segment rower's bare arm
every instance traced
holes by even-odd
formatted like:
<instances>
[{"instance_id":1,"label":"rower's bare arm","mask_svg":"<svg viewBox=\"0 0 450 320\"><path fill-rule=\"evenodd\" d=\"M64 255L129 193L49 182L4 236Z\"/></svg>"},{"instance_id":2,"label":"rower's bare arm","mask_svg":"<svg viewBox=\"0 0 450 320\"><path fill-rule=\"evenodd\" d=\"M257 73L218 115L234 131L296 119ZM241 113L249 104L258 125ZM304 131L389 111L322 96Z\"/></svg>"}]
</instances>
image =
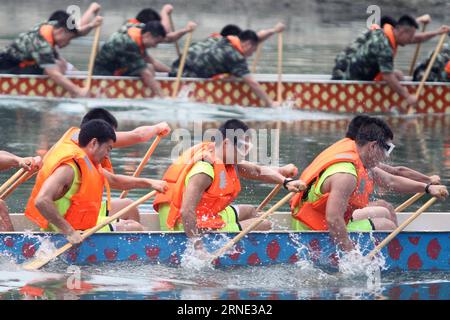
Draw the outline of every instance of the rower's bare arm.
<instances>
[{"instance_id":1,"label":"rower's bare arm","mask_svg":"<svg viewBox=\"0 0 450 320\"><path fill-rule=\"evenodd\" d=\"M431 39L436 36L446 33L450 33L450 26L446 25L442 25L439 29L433 31L416 33L413 38L411 42L412 43L420 43Z\"/></svg>"},{"instance_id":2,"label":"rower's bare arm","mask_svg":"<svg viewBox=\"0 0 450 320\"><path fill-rule=\"evenodd\" d=\"M415 106L417 103L417 99L415 95L411 95L407 89L403 86L401 84L393 72L391 73L382 73L383 79L389 86L389 87L406 100L407 104L411 106Z\"/></svg>"},{"instance_id":3,"label":"rower's bare arm","mask_svg":"<svg viewBox=\"0 0 450 320\"><path fill-rule=\"evenodd\" d=\"M255 80L251 74L247 74L249 75L246 75L242 78L244 82L248 85L249 85L252 90L256 95L256 96L262 100L265 107L271 107L275 105L274 103L267 94L262 88L259 83Z\"/></svg>"},{"instance_id":4,"label":"rower's bare arm","mask_svg":"<svg viewBox=\"0 0 450 320\"><path fill-rule=\"evenodd\" d=\"M247 161L243 161L237 165L239 175L247 179L255 180L275 184L283 184L286 178L286 177L279 172L279 170L266 166L261 166ZM299 180L295 180L287 184L288 190L294 192L304 190L305 184Z\"/></svg>"},{"instance_id":5,"label":"rower's bare arm","mask_svg":"<svg viewBox=\"0 0 450 320\"><path fill-rule=\"evenodd\" d=\"M152 126L143 126L136 128L132 131L128 131L116 132L116 141L113 146L115 148L121 148L126 147L140 143L146 142L157 135L167 136L171 131L170 126L166 122L162 122Z\"/></svg>"},{"instance_id":6,"label":"rower's bare arm","mask_svg":"<svg viewBox=\"0 0 450 320\"><path fill-rule=\"evenodd\" d=\"M69 189L72 184L74 177L73 169L68 165L62 165L54 171L54 172L44 183L35 201L35 206L44 217L51 223L57 227L60 231L66 235L70 235L75 231L71 225L60 215L54 203L58 199L62 198Z\"/></svg>"},{"instance_id":7,"label":"rower's bare arm","mask_svg":"<svg viewBox=\"0 0 450 320\"><path fill-rule=\"evenodd\" d=\"M404 177L418 182L427 183L433 183L430 177L426 175L407 167L403 166L395 166L395 167L382 163L380 163L377 167L393 175Z\"/></svg>"},{"instance_id":8,"label":"rower's bare arm","mask_svg":"<svg viewBox=\"0 0 450 320\"><path fill-rule=\"evenodd\" d=\"M79 27L79 31L78 32L77 37L84 36L88 34L94 29L99 26L103 23L103 17L99 16L96 16L93 20L88 23L83 25L83 24Z\"/></svg>"},{"instance_id":9,"label":"rower's bare arm","mask_svg":"<svg viewBox=\"0 0 450 320\"><path fill-rule=\"evenodd\" d=\"M160 98L164 98L164 95L161 88L159 84L156 80L153 74L149 68L144 68L141 73L140 76L145 85L150 88L155 95Z\"/></svg>"},{"instance_id":10,"label":"rower's bare arm","mask_svg":"<svg viewBox=\"0 0 450 320\"><path fill-rule=\"evenodd\" d=\"M283 23L279 22L272 28L268 29L264 29L257 32L258 37L260 42L262 42L266 40L276 33L282 32L285 30L285 26Z\"/></svg>"},{"instance_id":11,"label":"rower's bare arm","mask_svg":"<svg viewBox=\"0 0 450 320\"><path fill-rule=\"evenodd\" d=\"M323 184L322 189L327 188L329 193L326 209L326 219L330 235L337 245L344 251L350 251L354 249L354 246L351 240L349 239L344 216L348 206L350 197L356 188L356 179L353 175L340 173L337 173L327 178ZM326 193L323 190L322 193Z\"/></svg>"},{"instance_id":12,"label":"rower's bare arm","mask_svg":"<svg viewBox=\"0 0 450 320\"><path fill-rule=\"evenodd\" d=\"M181 212L182 220L185 232L188 237L196 237L200 235L199 230L197 226L197 220L196 209L201 199L204 192L209 188L212 183L212 178L206 174L202 173L198 173L190 178L185 190L181 207Z\"/></svg>"},{"instance_id":13,"label":"rower's bare arm","mask_svg":"<svg viewBox=\"0 0 450 320\"><path fill-rule=\"evenodd\" d=\"M101 8L100 4L99 4L95 2L91 3L89 7L82 16L80 20L80 26L83 26L90 23L95 17L99 12Z\"/></svg>"},{"instance_id":14,"label":"rower's bare arm","mask_svg":"<svg viewBox=\"0 0 450 320\"><path fill-rule=\"evenodd\" d=\"M87 97L89 93L89 92L88 88L82 88L76 85L63 74L61 72L57 66L51 66L53 67L48 67L44 69L45 73L46 74L54 81L59 85L60 85L71 94L72 97Z\"/></svg>"},{"instance_id":15,"label":"rower's bare arm","mask_svg":"<svg viewBox=\"0 0 450 320\"><path fill-rule=\"evenodd\" d=\"M42 165L42 161L41 157L20 157L6 151L0 151L0 170L6 170L17 167L22 168L28 171L39 169Z\"/></svg>"},{"instance_id":16,"label":"rower's bare arm","mask_svg":"<svg viewBox=\"0 0 450 320\"><path fill-rule=\"evenodd\" d=\"M378 168L373 169L375 183L381 187L391 191L402 193L414 193L425 192L426 183L416 181L403 177L399 176L395 176L389 173ZM448 192L446 187L441 185L431 185L429 189L430 194L440 199L444 199L448 196Z\"/></svg>"},{"instance_id":17,"label":"rower's bare arm","mask_svg":"<svg viewBox=\"0 0 450 320\"><path fill-rule=\"evenodd\" d=\"M158 60L149 55L145 58L146 62L152 65L156 72L163 72L167 73L170 72L170 68L166 65Z\"/></svg>"},{"instance_id":18,"label":"rower's bare arm","mask_svg":"<svg viewBox=\"0 0 450 320\"><path fill-rule=\"evenodd\" d=\"M168 33L167 34L164 42L170 43L178 40L186 34L190 32L194 31L197 26L197 25L195 22L191 21L189 21L185 28L180 29L175 31L175 30L172 31Z\"/></svg>"},{"instance_id":19,"label":"rower's bare arm","mask_svg":"<svg viewBox=\"0 0 450 320\"><path fill-rule=\"evenodd\" d=\"M109 184L112 189L120 190L143 189L154 189L160 192L164 193L167 189L167 184L165 181L145 178L134 177L130 176L113 174L106 170L103 170L103 172L108 181Z\"/></svg>"}]
</instances>

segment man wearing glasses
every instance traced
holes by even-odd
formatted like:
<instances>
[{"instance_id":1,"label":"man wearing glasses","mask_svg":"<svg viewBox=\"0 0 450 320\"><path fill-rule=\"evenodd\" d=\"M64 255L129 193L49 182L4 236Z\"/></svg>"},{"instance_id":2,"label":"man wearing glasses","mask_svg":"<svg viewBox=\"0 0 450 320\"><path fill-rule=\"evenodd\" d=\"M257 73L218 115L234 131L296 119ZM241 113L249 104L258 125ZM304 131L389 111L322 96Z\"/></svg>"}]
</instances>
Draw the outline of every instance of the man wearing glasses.
<instances>
[{"instance_id":1,"label":"man wearing glasses","mask_svg":"<svg viewBox=\"0 0 450 320\"><path fill-rule=\"evenodd\" d=\"M158 194L153 204L155 209L159 214L161 230L185 231L188 237L196 237L207 231L238 232L253 222L258 217L255 208L249 205L231 205L241 191L240 177L269 183L282 184L290 191L297 192L305 188L303 181L286 178L297 175L295 166L291 165L279 168L273 168L244 161L252 146L249 140L249 127L240 120L233 119L227 121L218 129L213 142L206 142L196 145L185 152L168 168L162 179L169 184L169 191L164 194ZM271 228L271 222L263 221L256 230L267 230Z\"/></svg>"},{"instance_id":2,"label":"man wearing glasses","mask_svg":"<svg viewBox=\"0 0 450 320\"><path fill-rule=\"evenodd\" d=\"M362 124L358 131L354 140L347 138L340 140L319 154L305 170L299 178L308 185L306 191L299 193L292 199L291 204L293 219L293 229L298 230L329 230L330 235L342 251L350 251L355 248L348 236L348 231L390 230L395 228L395 222L391 220L389 210L384 207L369 206L369 196L373 191L374 184L394 192L411 193L426 192L440 199L448 198L448 192L445 186L428 184L411 180L407 178L390 174L376 167L388 158L395 147L392 142L393 134L391 130L383 120L374 117L369 122Z\"/></svg>"}]
</instances>

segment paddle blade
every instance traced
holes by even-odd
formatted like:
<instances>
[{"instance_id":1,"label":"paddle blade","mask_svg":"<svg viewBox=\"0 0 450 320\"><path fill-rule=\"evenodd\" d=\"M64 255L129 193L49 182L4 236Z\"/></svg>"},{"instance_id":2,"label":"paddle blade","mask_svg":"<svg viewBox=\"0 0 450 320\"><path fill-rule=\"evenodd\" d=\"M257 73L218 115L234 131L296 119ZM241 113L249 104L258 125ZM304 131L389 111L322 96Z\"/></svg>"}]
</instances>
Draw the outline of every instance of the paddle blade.
<instances>
[{"instance_id":1,"label":"paddle blade","mask_svg":"<svg viewBox=\"0 0 450 320\"><path fill-rule=\"evenodd\" d=\"M30 261L24 262L21 266L22 269L30 271L37 270L44 266L51 261L56 258L69 249L73 246L71 243L66 243L63 247L59 248L56 252L50 255L43 257L37 257L34 259Z\"/></svg>"}]
</instances>

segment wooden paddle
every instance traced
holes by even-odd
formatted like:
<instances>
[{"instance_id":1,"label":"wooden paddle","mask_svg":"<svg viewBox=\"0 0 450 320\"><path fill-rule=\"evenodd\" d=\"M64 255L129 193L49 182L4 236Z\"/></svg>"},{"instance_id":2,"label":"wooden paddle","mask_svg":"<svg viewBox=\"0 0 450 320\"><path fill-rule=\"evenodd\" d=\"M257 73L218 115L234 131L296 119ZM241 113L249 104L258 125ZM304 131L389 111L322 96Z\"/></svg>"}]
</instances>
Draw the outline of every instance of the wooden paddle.
<instances>
[{"instance_id":1,"label":"wooden paddle","mask_svg":"<svg viewBox=\"0 0 450 320\"><path fill-rule=\"evenodd\" d=\"M157 191L153 191L137 200L110 217L109 217L100 224L88 230L81 235L83 241L87 238L101 229L107 225L117 220L118 219L130 210L136 207L145 202L151 198L156 195ZM56 258L71 248L73 244L69 242L60 248L54 253L49 256L45 257L36 258L31 261L23 263L21 267L26 270L36 270L42 267L52 260Z\"/></svg>"},{"instance_id":2,"label":"wooden paddle","mask_svg":"<svg viewBox=\"0 0 450 320\"><path fill-rule=\"evenodd\" d=\"M93 72L98 45L99 44L100 34L101 27L99 25L96 29L96 30L92 47L91 52L88 69L88 76L87 78L86 87L90 89L91 88Z\"/></svg>"},{"instance_id":3,"label":"wooden paddle","mask_svg":"<svg viewBox=\"0 0 450 320\"><path fill-rule=\"evenodd\" d=\"M257 206L256 212L258 212L262 211L265 207L278 193L282 186L281 184L278 185L274 187L274 188L269 194L261 203L258 207Z\"/></svg>"},{"instance_id":4,"label":"wooden paddle","mask_svg":"<svg viewBox=\"0 0 450 320\"><path fill-rule=\"evenodd\" d=\"M412 76L414 71L414 69L419 53L421 45L420 41L419 43L417 43L414 55L410 66L409 75ZM425 32L427 24L423 24L422 27L421 31L422 33Z\"/></svg>"},{"instance_id":5,"label":"wooden paddle","mask_svg":"<svg viewBox=\"0 0 450 320\"><path fill-rule=\"evenodd\" d=\"M177 97L180 84L181 80L187 55L192 38L192 36L193 32L191 30L188 35L187 40L186 40L183 52L178 69L177 76L175 83L175 86L172 94L172 98L176 98Z\"/></svg>"},{"instance_id":6,"label":"wooden paddle","mask_svg":"<svg viewBox=\"0 0 450 320\"><path fill-rule=\"evenodd\" d=\"M141 162L133 174L133 177L138 177L147 163L151 156L155 150L161 139L161 135L158 135L153 142L149 148ZM128 194L129 190L125 190L120 194L120 199L121 199L125 198Z\"/></svg>"},{"instance_id":7,"label":"wooden paddle","mask_svg":"<svg viewBox=\"0 0 450 320\"><path fill-rule=\"evenodd\" d=\"M419 86L416 92L416 96L418 100L419 98L422 90L423 90L425 83L428 78L435 61L443 46L447 35L445 32L444 34L442 34L437 46L428 65L424 75L423 76ZM414 113L414 108L410 107L408 111L408 115Z\"/></svg>"},{"instance_id":8,"label":"wooden paddle","mask_svg":"<svg viewBox=\"0 0 450 320\"><path fill-rule=\"evenodd\" d=\"M178 41L175 41L175 46L178 57L182 56L181 55L180 49L179 46ZM175 30L174 24L173 21L172 16L170 13L169 17L170 21L170 25L173 33Z\"/></svg>"},{"instance_id":9,"label":"wooden paddle","mask_svg":"<svg viewBox=\"0 0 450 320\"><path fill-rule=\"evenodd\" d=\"M263 44L261 43L259 43L257 49L255 56L255 57L252 63L251 70L252 73L256 73L256 68L261 56L262 48Z\"/></svg>"},{"instance_id":10,"label":"wooden paddle","mask_svg":"<svg viewBox=\"0 0 450 320\"><path fill-rule=\"evenodd\" d=\"M26 174L26 173L25 169L21 168L14 174L4 183L0 187L0 195L4 193L13 183L22 177L22 175Z\"/></svg>"},{"instance_id":11,"label":"wooden paddle","mask_svg":"<svg viewBox=\"0 0 450 320\"><path fill-rule=\"evenodd\" d=\"M36 172L29 172L27 171L19 177L16 181L7 188L4 192L0 194L0 198L1 200L5 200L17 187L28 180L36 174L38 173Z\"/></svg>"},{"instance_id":12,"label":"wooden paddle","mask_svg":"<svg viewBox=\"0 0 450 320\"><path fill-rule=\"evenodd\" d=\"M393 239L411 223L426 210L433 204L434 204L438 198L434 197L428 201L418 210L410 217L405 221L387 237L374 249L372 250L368 256L371 259L380 251Z\"/></svg>"},{"instance_id":13,"label":"wooden paddle","mask_svg":"<svg viewBox=\"0 0 450 320\"><path fill-rule=\"evenodd\" d=\"M283 33L279 31L278 36L278 73L277 94L277 101L280 106L282 102L282 82L283 62Z\"/></svg>"},{"instance_id":14,"label":"wooden paddle","mask_svg":"<svg viewBox=\"0 0 450 320\"><path fill-rule=\"evenodd\" d=\"M231 248L247 234L257 227L260 223L277 210L281 207L288 201L292 198L295 193L292 192L288 194L278 202L270 209L262 215L250 225L231 240L223 247L215 252L212 257L212 261L221 256L227 251Z\"/></svg>"},{"instance_id":15,"label":"wooden paddle","mask_svg":"<svg viewBox=\"0 0 450 320\"><path fill-rule=\"evenodd\" d=\"M414 203L424 195L426 193L417 193L399 206L395 209L395 211L396 213L401 212Z\"/></svg>"}]
</instances>

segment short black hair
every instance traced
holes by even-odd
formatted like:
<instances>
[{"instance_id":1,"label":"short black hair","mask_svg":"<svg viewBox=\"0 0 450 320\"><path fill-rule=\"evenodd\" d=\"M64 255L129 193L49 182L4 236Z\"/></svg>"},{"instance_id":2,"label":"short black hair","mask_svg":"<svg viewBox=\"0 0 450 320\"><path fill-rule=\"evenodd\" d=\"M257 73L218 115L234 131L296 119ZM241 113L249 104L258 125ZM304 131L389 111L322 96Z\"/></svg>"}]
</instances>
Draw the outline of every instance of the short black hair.
<instances>
[{"instance_id":1,"label":"short black hair","mask_svg":"<svg viewBox=\"0 0 450 320\"><path fill-rule=\"evenodd\" d=\"M349 139L355 140L356 137L359 130L362 125L367 123L369 122L371 117L367 115L359 115L355 117L354 117L349 124L347 130L345 138L351 138Z\"/></svg>"},{"instance_id":2,"label":"short black hair","mask_svg":"<svg viewBox=\"0 0 450 320\"><path fill-rule=\"evenodd\" d=\"M259 39L257 34L255 31L251 30L244 30L246 31L242 31L239 35L239 39L242 41L251 41L252 43L252 44L256 45L259 43Z\"/></svg>"},{"instance_id":3,"label":"short black hair","mask_svg":"<svg viewBox=\"0 0 450 320\"><path fill-rule=\"evenodd\" d=\"M110 124L103 120L99 119L95 119L87 122L81 126L79 134L79 146L83 147L87 146L92 139L97 139L100 144L106 143L110 140L116 141L116 136L115 132L113 128Z\"/></svg>"},{"instance_id":4,"label":"short black hair","mask_svg":"<svg viewBox=\"0 0 450 320\"><path fill-rule=\"evenodd\" d=\"M229 24L225 26L224 26L221 31L220 33L223 37L232 36L238 36L241 34L242 30L239 26L233 24Z\"/></svg>"},{"instance_id":5,"label":"short black hair","mask_svg":"<svg viewBox=\"0 0 450 320\"><path fill-rule=\"evenodd\" d=\"M389 16L382 16L380 20L380 26L383 27L384 27L385 24L389 24L393 26L394 27L396 26L398 22L393 17Z\"/></svg>"},{"instance_id":6,"label":"short black hair","mask_svg":"<svg viewBox=\"0 0 450 320\"><path fill-rule=\"evenodd\" d=\"M238 140L238 139L237 135L240 133L245 134L249 129L248 125L243 122L243 121L236 119L232 119L225 121L218 129L222 136L223 140L225 140L230 133L233 135L234 144L236 144Z\"/></svg>"},{"instance_id":7,"label":"short black hair","mask_svg":"<svg viewBox=\"0 0 450 320\"><path fill-rule=\"evenodd\" d=\"M143 9L137 14L136 19L140 22L146 24L149 22L154 21L161 21L161 17L159 13L154 10L150 8L146 8L144 9Z\"/></svg>"},{"instance_id":8,"label":"short black hair","mask_svg":"<svg viewBox=\"0 0 450 320\"><path fill-rule=\"evenodd\" d=\"M108 111L106 109L100 108L95 108L86 113L82 119L80 126L81 126L91 120L100 119L105 121L109 124L116 130L117 130L118 126L118 122L116 118Z\"/></svg>"},{"instance_id":9,"label":"short black hair","mask_svg":"<svg viewBox=\"0 0 450 320\"><path fill-rule=\"evenodd\" d=\"M165 38L166 36L166 31L162 24L158 21L152 21L147 23L146 23L143 29L142 30L142 34L149 32L155 37L160 37Z\"/></svg>"},{"instance_id":10,"label":"short black hair","mask_svg":"<svg viewBox=\"0 0 450 320\"><path fill-rule=\"evenodd\" d=\"M392 140L394 136L392 131L386 122L380 118L370 117L371 118L361 125L356 135L355 141L358 145L363 146L368 143L372 141L377 141L385 144L388 139Z\"/></svg>"},{"instance_id":11,"label":"short black hair","mask_svg":"<svg viewBox=\"0 0 450 320\"><path fill-rule=\"evenodd\" d=\"M416 29L420 28L416 20L412 16L408 15L402 15L404 16L400 17L397 23L396 27L405 26L413 27Z\"/></svg>"},{"instance_id":12,"label":"short black hair","mask_svg":"<svg viewBox=\"0 0 450 320\"><path fill-rule=\"evenodd\" d=\"M55 27L58 28L64 28L66 31L71 32L77 34L78 30L75 25L73 28L69 28L69 21L68 21L71 17L68 13L62 10L58 10L54 12L53 12L49 18L48 21L56 21L56 23ZM71 24L74 22L70 22Z\"/></svg>"}]
</instances>

